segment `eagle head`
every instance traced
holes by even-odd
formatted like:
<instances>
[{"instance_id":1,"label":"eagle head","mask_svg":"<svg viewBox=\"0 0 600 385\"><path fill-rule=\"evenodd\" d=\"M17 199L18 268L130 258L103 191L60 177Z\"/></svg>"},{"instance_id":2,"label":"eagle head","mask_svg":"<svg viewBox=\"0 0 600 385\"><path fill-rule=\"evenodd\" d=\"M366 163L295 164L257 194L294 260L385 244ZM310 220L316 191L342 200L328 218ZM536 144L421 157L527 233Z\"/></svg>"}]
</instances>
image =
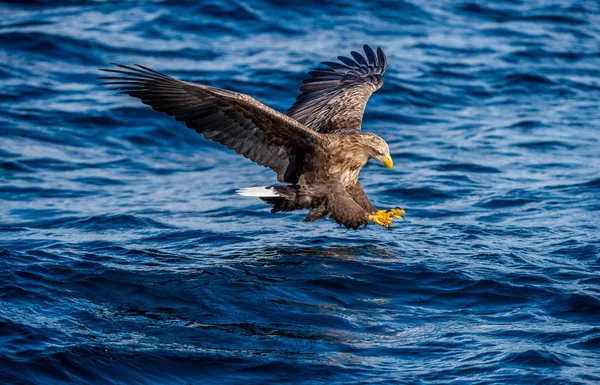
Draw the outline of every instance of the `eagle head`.
<instances>
[{"instance_id":1,"label":"eagle head","mask_svg":"<svg viewBox=\"0 0 600 385\"><path fill-rule=\"evenodd\" d=\"M390 170L393 166L393 161L390 155L389 145L380 137L371 133L367 133L362 135L365 139L366 144L365 148L369 157L376 159L380 161Z\"/></svg>"}]
</instances>

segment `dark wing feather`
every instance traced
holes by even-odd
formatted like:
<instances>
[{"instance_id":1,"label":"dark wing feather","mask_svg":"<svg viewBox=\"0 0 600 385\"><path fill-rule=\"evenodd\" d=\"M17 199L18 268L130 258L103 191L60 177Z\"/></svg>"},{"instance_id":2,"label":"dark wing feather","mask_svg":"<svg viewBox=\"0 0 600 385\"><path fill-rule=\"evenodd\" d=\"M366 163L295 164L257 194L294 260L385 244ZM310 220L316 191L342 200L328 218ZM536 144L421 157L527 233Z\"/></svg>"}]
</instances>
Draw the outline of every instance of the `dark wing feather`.
<instances>
[{"instance_id":1,"label":"dark wing feather","mask_svg":"<svg viewBox=\"0 0 600 385\"><path fill-rule=\"evenodd\" d=\"M305 80L299 89L302 93L297 98L293 106L287 111L287 115L295 119L299 122L321 133L330 133L341 130L361 130L363 113L370 95L383 85L383 74L386 70L387 60L380 47L375 54L371 47L365 44L364 49L366 57L355 51L350 52L353 59L342 56L337 58L343 63L329 62L322 62L327 68L318 68L308 73L311 77Z\"/></svg>"},{"instance_id":2,"label":"dark wing feather","mask_svg":"<svg viewBox=\"0 0 600 385\"><path fill-rule=\"evenodd\" d=\"M185 122L186 126L195 130L206 138L224 145L260 165L273 169L278 175L279 181L284 181L294 166L295 154L320 146L323 140L322 136L291 118L268 107L249 96L217 88L181 81L145 67L138 65L134 67L115 64L117 68L102 70L116 75L99 77L107 81L102 84L115 86L120 92L138 98L154 110L174 116L176 120Z\"/></svg>"}]
</instances>

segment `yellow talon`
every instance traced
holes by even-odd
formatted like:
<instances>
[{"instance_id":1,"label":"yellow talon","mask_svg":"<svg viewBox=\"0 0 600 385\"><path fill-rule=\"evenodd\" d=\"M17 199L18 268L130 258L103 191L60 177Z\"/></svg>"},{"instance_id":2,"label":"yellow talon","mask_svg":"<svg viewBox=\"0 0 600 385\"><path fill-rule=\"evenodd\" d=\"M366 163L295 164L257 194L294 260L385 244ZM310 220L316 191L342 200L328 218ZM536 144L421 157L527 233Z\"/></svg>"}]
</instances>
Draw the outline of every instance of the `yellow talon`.
<instances>
[{"instance_id":1,"label":"yellow talon","mask_svg":"<svg viewBox=\"0 0 600 385\"><path fill-rule=\"evenodd\" d=\"M392 223L393 219L401 219L404 217L400 216L406 212L402 209L398 208L386 210L378 210L377 214L368 215L368 220L383 227L388 228Z\"/></svg>"}]
</instances>

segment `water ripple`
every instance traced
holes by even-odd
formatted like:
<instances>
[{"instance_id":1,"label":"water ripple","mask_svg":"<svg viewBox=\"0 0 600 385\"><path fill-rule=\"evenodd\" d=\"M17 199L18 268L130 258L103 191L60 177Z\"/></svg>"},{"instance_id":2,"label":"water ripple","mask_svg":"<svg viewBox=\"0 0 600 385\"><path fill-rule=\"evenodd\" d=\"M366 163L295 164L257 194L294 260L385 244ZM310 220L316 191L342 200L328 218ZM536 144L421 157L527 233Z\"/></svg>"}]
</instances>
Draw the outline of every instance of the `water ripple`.
<instances>
[{"instance_id":1,"label":"water ripple","mask_svg":"<svg viewBox=\"0 0 600 385\"><path fill-rule=\"evenodd\" d=\"M6 384L69 383L352 383L595 384L600 382L600 278L600 156L600 49L600 9L594 1L401 1L380 3L309 0L301 3L256 0L226 2L218 0L207 5L187 2L125 4L72 1L64 5L33 1L6 1L0 8L0 107L0 368L0 379ZM171 119L97 86L98 69L109 62L140 63L182 78L247 93L283 112L292 104L307 69L366 44L383 47L390 63L385 84L369 102L363 127L386 138L397 165L390 171L369 162L360 178L377 207L405 207L407 217L388 232L371 226L351 233L326 220L306 225L301 214L271 214L263 202L235 197L236 188L273 183L273 174L206 140Z\"/></svg>"}]
</instances>

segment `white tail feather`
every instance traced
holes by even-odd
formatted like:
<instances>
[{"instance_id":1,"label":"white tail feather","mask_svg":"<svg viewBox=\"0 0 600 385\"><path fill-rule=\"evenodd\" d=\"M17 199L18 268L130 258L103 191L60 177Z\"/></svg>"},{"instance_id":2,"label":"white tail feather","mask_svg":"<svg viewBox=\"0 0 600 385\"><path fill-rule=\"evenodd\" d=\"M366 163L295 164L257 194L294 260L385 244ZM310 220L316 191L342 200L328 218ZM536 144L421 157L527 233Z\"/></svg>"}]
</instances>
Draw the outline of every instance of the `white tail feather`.
<instances>
[{"instance_id":1,"label":"white tail feather","mask_svg":"<svg viewBox=\"0 0 600 385\"><path fill-rule=\"evenodd\" d=\"M264 186L262 187L257 187L243 188L236 190L236 193L241 196L248 197L260 197L264 198L271 197L283 197L285 196L279 193L271 187Z\"/></svg>"}]
</instances>

